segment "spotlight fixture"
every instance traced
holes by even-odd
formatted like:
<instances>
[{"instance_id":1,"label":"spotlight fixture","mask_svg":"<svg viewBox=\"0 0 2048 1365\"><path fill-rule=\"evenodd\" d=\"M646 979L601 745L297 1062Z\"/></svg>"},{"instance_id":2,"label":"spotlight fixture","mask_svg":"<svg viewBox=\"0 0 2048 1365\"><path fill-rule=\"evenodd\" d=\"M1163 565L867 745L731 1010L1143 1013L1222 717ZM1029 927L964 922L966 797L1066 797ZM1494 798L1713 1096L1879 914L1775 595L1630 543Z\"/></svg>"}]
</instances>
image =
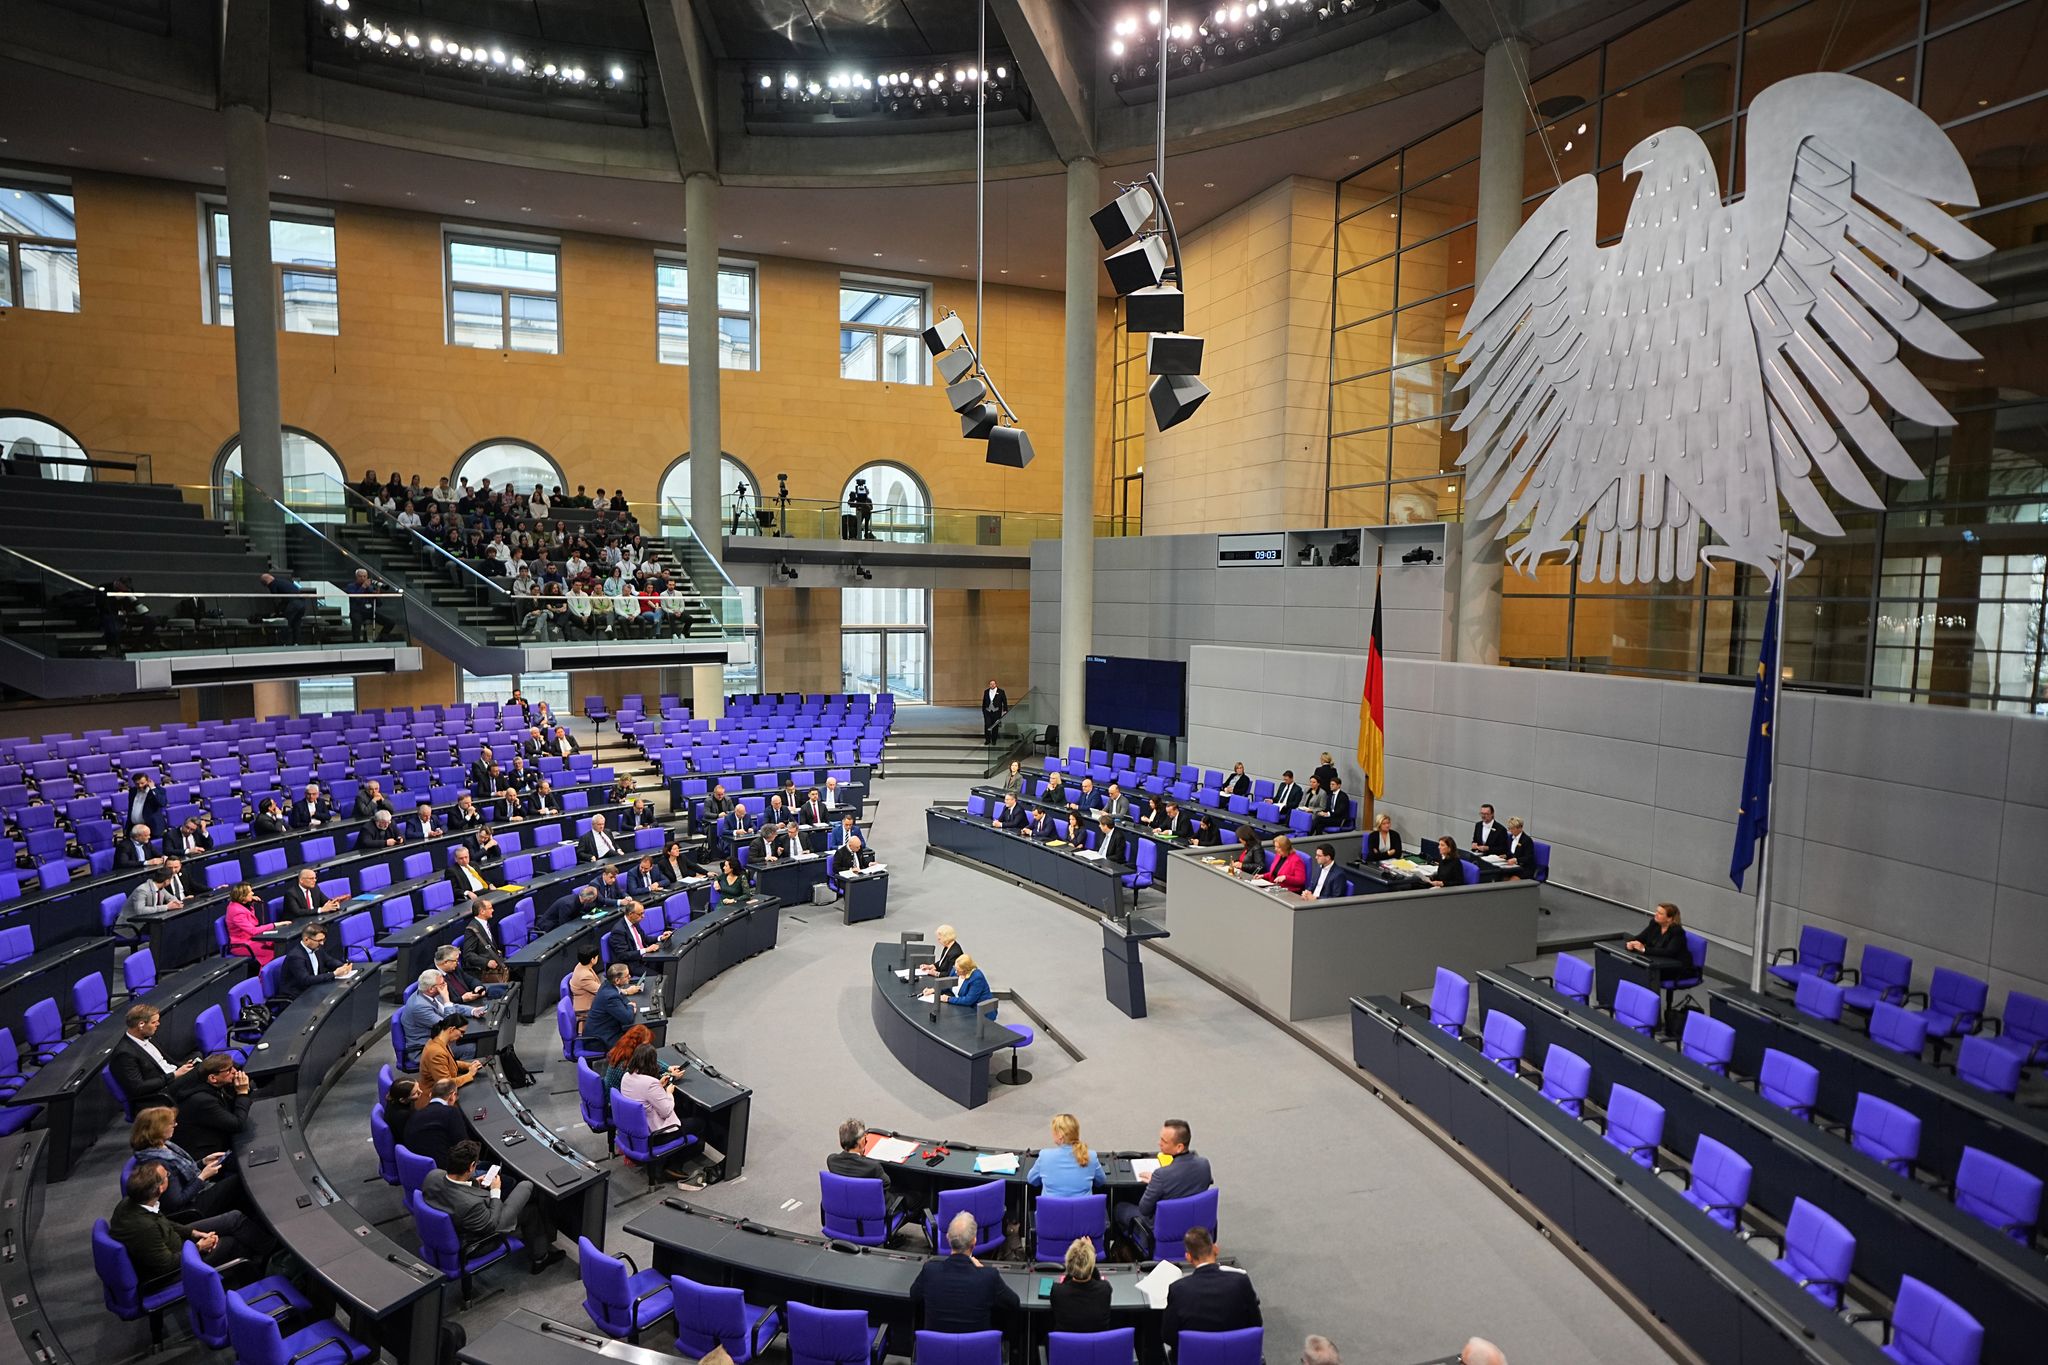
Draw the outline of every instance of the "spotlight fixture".
<instances>
[{"instance_id":1,"label":"spotlight fixture","mask_svg":"<svg viewBox=\"0 0 2048 1365\"><path fill-rule=\"evenodd\" d=\"M424 69L451 75L462 75L554 93L587 94L641 87L638 64L619 60L595 61L595 52L584 58L557 53L553 60L536 52L519 50L520 39L449 36L428 26L364 15L359 18L324 18L320 29L353 58ZM319 0L319 8L340 16L351 12L351 0Z\"/></svg>"},{"instance_id":2,"label":"spotlight fixture","mask_svg":"<svg viewBox=\"0 0 2048 1365\"><path fill-rule=\"evenodd\" d=\"M986 462L1021 469L1034 457L1030 442L984 367L961 319L951 310L922 333L923 343L934 358L935 367L946 383L948 403L961 418L963 439L990 441Z\"/></svg>"},{"instance_id":3,"label":"spotlight fixture","mask_svg":"<svg viewBox=\"0 0 2048 1365\"><path fill-rule=\"evenodd\" d=\"M798 580L798 571L785 560L778 559L775 568L775 574L778 580L785 580L789 582L794 582Z\"/></svg>"},{"instance_id":4,"label":"spotlight fixture","mask_svg":"<svg viewBox=\"0 0 2048 1365\"><path fill-rule=\"evenodd\" d=\"M865 581L872 581L874 575L861 558L855 558L850 563L850 570L853 577Z\"/></svg>"}]
</instances>

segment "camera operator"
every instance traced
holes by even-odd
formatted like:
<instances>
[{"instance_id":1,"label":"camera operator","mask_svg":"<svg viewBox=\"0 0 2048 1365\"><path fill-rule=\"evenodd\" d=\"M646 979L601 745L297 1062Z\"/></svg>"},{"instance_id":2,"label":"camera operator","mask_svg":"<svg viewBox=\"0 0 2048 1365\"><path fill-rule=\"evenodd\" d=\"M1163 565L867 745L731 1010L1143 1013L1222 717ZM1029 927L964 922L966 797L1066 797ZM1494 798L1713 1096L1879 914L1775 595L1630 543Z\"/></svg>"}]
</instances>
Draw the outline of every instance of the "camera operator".
<instances>
[{"instance_id":1,"label":"camera operator","mask_svg":"<svg viewBox=\"0 0 2048 1365\"><path fill-rule=\"evenodd\" d=\"M848 505L852 510L852 534L849 538L863 540L874 540L871 527L874 504L865 478L857 478L847 500Z\"/></svg>"}]
</instances>

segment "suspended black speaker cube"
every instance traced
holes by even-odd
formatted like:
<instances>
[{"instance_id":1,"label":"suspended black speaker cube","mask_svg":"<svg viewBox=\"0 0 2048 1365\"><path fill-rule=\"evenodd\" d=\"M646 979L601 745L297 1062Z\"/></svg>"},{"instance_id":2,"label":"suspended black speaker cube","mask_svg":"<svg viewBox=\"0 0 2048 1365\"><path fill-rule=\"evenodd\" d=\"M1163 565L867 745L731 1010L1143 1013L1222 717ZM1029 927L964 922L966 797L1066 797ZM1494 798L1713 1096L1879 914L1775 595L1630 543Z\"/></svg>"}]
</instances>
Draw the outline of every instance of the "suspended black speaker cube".
<instances>
[{"instance_id":1,"label":"suspended black speaker cube","mask_svg":"<svg viewBox=\"0 0 2048 1365\"><path fill-rule=\"evenodd\" d=\"M983 402L971 405L961 411L962 434L965 439L987 439L998 424L999 414L997 407L991 403Z\"/></svg>"},{"instance_id":2,"label":"suspended black speaker cube","mask_svg":"<svg viewBox=\"0 0 2048 1365\"><path fill-rule=\"evenodd\" d=\"M1019 427L997 427L988 435L989 447L985 462L989 464L1021 469L1028 465L1034 456L1032 445L1025 431Z\"/></svg>"},{"instance_id":3,"label":"suspended black speaker cube","mask_svg":"<svg viewBox=\"0 0 2048 1365\"><path fill-rule=\"evenodd\" d=\"M1179 333L1185 328L1185 298L1180 288L1171 284L1135 290L1125 296L1126 330L1135 333L1162 332Z\"/></svg>"},{"instance_id":4,"label":"suspended black speaker cube","mask_svg":"<svg viewBox=\"0 0 2048 1365\"><path fill-rule=\"evenodd\" d=\"M1153 332L1147 338L1148 373L1155 376L1166 375L1196 375L1200 374L1205 338L1176 332Z\"/></svg>"},{"instance_id":5,"label":"suspended black speaker cube","mask_svg":"<svg viewBox=\"0 0 2048 1365\"><path fill-rule=\"evenodd\" d=\"M923 331L922 338L930 353L937 356L960 344L965 338L964 325L957 315L949 314Z\"/></svg>"},{"instance_id":6,"label":"suspended black speaker cube","mask_svg":"<svg viewBox=\"0 0 2048 1365\"><path fill-rule=\"evenodd\" d=\"M1152 381L1148 393L1157 428L1163 432L1189 418L1210 394L1210 389L1197 377L1190 375L1161 375Z\"/></svg>"},{"instance_id":7,"label":"suspended black speaker cube","mask_svg":"<svg viewBox=\"0 0 2048 1365\"><path fill-rule=\"evenodd\" d=\"M1158 286L1164 277L1168 264L1168 252L1165 243L1158 237L1147 237L1105 257L1105 268L1118 295L1129 295L1135 291Z\"/></svg>"},{"instance_id":8,"label":"suspended black speaker cube","mask_svg":"<svg viewBox=\"0 0 2048 1365\"><path fill-rule=\"evenodd\" d=\"M1155 202L1149 190L1140 184L1124 191L1117 199L1091 216L1091 220L1105 251L1114 250L1141 229L1153 213Z\"/></svg>"}]
</instances>

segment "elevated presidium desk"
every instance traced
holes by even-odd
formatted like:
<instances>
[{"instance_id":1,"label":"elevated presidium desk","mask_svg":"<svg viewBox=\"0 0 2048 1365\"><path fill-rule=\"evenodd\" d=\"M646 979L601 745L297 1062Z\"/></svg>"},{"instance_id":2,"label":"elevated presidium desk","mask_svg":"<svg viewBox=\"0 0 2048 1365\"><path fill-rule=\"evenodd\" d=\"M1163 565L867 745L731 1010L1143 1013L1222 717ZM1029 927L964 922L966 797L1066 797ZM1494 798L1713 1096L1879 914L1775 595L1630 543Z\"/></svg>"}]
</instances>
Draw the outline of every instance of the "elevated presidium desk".
<instances>
[{"instance_id":1,"label":"elevated presidium desk","mask_svg":"<svg viewBox=\"0 0 2048 1365\"><path fill-rule=\"evenodd\" d=\"M920 1080L968 1109L987 1103L991 1057L1003 1049L1022 1044L1022 1036L986 1017L996 1002L973 1008L925 1002L917 998L927 983L914 975L915 966L930 959L929 949L912 945L876 944L872 956L873 985L872 1016L877 1030L893 1055ZM914 973L907 982L897 974L905 969Z\"/></svg>"}]
</instances>

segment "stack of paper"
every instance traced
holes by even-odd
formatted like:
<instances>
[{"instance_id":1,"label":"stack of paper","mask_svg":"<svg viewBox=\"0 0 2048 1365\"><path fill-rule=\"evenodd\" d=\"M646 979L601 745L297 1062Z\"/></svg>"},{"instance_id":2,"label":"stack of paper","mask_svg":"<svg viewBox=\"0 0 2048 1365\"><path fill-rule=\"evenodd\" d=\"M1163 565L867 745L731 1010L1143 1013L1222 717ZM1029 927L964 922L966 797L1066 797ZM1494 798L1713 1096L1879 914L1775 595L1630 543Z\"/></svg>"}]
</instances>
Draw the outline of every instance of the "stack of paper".
<instances>
[{"instance_id":1,"label":"stack of paper","mask_svg":"<svg viewBox=\"0 0 2048 1365\"><path fill-rule=\"evenodd\" d=\"M1169 1287L1181 1277L1182 1272L1174 1262L1160 1261L1153 1271L1140 1280L1137 1287L1144 1294L1152 1308L1164 1310Z\"/></svg>"},{"instance_id":2,"label":"stack of paper","mask_svg":"<svg viewBox=\"0 0 2048 1365\"><path fill-rule=\"evenodd\" d=\"M975 1167L976 1173L989 1174L1016 1174L1019 1168L1019 1159L1016 1153L981 1153L976 1158Z\"/></svg>"},{"instance_id":3,"label":"stack of paper","mask_svg":"<svg viewBox=\"0 0 2048 1365\"><path fill-rule=\"evenodd\" d=\"M918 1149L916 1142L894 1137L882 1137L875 1140L866 1154L881 1162L900 1163L912 1157Z\"/></svg>"},{"instance_id":4,"label":"stack of paper","mask_svg":"<svg viewBox=\"0 0 2048 1365\"><path fill-rule=\"evenodd\" d=\"M894 973L898 979L906 982L910 980L912 974L910 970L906 969L896 969Z\"/></svg>"},{"instance_id":5,"label":"stack of paper","mask_svg":"<svg viewBox=\"0 0 2048 1365\"><path fill-rule=\"evenodd\" d=\"M1154 1158L1136 1158L1130 1162L1134 1176L1140 1179L1148 1179L1159 1167L1160 1163Z\"/></svg>"}]
</instances>

